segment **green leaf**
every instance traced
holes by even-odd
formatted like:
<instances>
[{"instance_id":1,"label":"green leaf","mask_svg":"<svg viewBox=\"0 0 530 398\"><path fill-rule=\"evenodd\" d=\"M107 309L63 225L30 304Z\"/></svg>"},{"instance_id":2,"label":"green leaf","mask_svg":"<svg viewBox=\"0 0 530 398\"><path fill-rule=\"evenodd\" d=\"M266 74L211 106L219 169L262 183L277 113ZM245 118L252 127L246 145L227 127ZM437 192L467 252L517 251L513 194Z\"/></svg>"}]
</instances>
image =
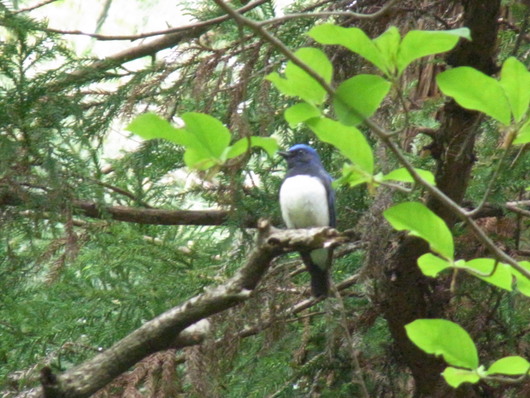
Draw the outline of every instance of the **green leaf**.
<instances>
[{"instance_id":1,"label":"green leaf","mask_svg":"<svg viewBox=\"0 0 530 398\"><path fill-rule=\"evenodd\" d=\"M487 374L492 375L492 374L515 375L521 375L525 374L529 371L530 367L530 363L524 358L519 356L509 356L500 359L493 363L487 371Z\"/></svg>"},{"instance_id":2,"label":"green leaf","mask_svg":"<svg viewBox=\"0 0 530 398\"><path fill-rule=\"evenodd\" d=\"M515 276L517 283L517 289L523 294L530 297L530 280L520 272L517 270L511 267L511 271L514 276ZM524 268L530 271L530 262L526 261L519 261L518 263Z\"/></svg>"},{"instance_id":3,"label":"green leaf","mask_svg":"<svg viewBox=\"0 0 530 398\"><path fill-rule=\"evenodd\" d=\"M357 125L363 122L363 120L372 116L388 93L391 87L391 83L379 76L367 74L361 74L353 77L345 81L338 87L334 101L335 111L339 120L344 124L349 125ZM355 111L351 111L352 107Z\"/></svg>"},{"instance_id":4,"label":"green leaf","mask_svg":"<svg viewBox=\"0 0 530 398\"><path fill-rule=\"evenodd\" d=\"M182 129L178 129L174 127L165 119L153 113L147 113L136 116L125 129L145 139L164 139L184 146L189 141L182 135Z\"/></svg>"},{"instance_id":5,"label":"green leaf","mask_svg":"<svg viewBox=\"0 0 530 398\"><path fill-rule=\"evenodd\" d=\"M431 277L435 277L442 271L448 268L452 268L452 264L453 263L434 255L431 253L426 253L418 258L417 262L419 267L424 275Z\"/></svg>"},{"instance_id":6,"label":"green leaf","mask_svg":"<svg viewBox=\"0 0 530 398\"><path fill-rule=\"evenodd\" d=\"M466 382L475 384L480 381L480 377L475 370L470 370L462 369L451 367L447 367L442 374L444 378L449 385L454 388L458 388L461 384Z\"/></svg>"},{"instance_id":7,"label":"green leaf","mask_svg":"<svg viewBox=\"0 0 530 398\"><path fill-rule=\"evenodd\" d=\"M450 260L454 260L454 246L452 234L443 220L421 203L413 202L406 202L394 206L388 209L383 213L385 217L396 230L409 230L411 235L417 236L425 240L429 243L431 250Z\"/></svg>"},{"instance_id":8,"label":"green leaf","mask_svg":"<svg viewBox=\"0 0 530 398\"><path fill-rule=\"evenodd\" d=\"M508 98L515 121L516 122L521 121L527 112L530 104L530 74L524 65L514 57L510 57L504 62L501 73L500 83Z\"/></svg>"},{"instance_id":9,"label":"green leaf","mask_svg":"<svg viewBox=\"0 0 530 398\"><path fill-rule=\"evenodd\" d=\"M205 169L216 163L222 164L225 160L224 153L229 144L231 137L229 130L218 120L210 115L199 113L190 112L182 115L182 119L186 123L184 128L194 139L187 143L187 154L185 154L184 159L187 165L194 168Z\"/></svg>"},{"instance_id":10,"label":"green leaf","mask_svg":"<svg viewBox=\"0 0 530 398\"><path fill-rule=\"evenodd\" d=\"M383 55L386 61L391 76L395 76L397 69L397 54L399 49L401 38L399 31L395 26L391 26L382 34L378 37L373 40L377 47Z\"/></svg>"},{"instance_id":11,"label":"green leaf","mask_svg":"<svg viewBox=\"0 0 530 398\"><path fill-rule=\"evenodd\" d=\"M406 168L400 168L392 171L384 176L382 179L384 181L390 180L397 181L413 183L415 182L413 178ZM426 181L431 185L435 185L435 180L434 176L431 171L420 169L415 169L416 172Z\"/></svg>"},{"instance_id":12,"label":"green leaf","mask_svg":"<svg viewBox=\"0 0 530 398\"><path fill-rule=\"evenodd\" d=\"M312 28L307 34L316 41L322 44L335 45L341 45L358 54L366 59L386 74L390 74L391 65L372 40L359 28L346 28L331 24L323 24Z\"/></svg>"},{"instance_id":13,"label":"green leaf","mask_svg":"<svg viewBox=\"0 0 530 398\"><path fill-rule=\"evenodd\" d=\"M458 67L438 74L436 78L440 90L446 95L454 98L456 102L466 109L476 110L480 111L497 120L505 125L509 125L511 121L511 109L503 89L498 81L486 75L471 67Z\"/></svg>"},{"instance_id":14,"label":"green leaf","mask_svg":"<svg viewBox=\"0 0 530 398\"><path fill-rule=\"evenodd\" d=\"M468 333L459 325L447 320L441 319L419 319L410 323L405 326L406 332L410 340L425 352L439 356L441 355L448 364L455 366L471 369L477 369L479 365L478 354L474 343Z\"/></svg>"},{"instance_id":15,"label":"green leaf","mask_svg":"<svg viewBox=\"0 0 530 398\"><path fill-rule=\"evenodd\" d=\"M475 276L489 283L509 291L512 291L512 275L511 268L505 264L501 263L498 263L492 275L495 265L495 260L487 258L477 258L472 260L464 262L461 268L465 269ZM489 276L481 276L480 274L492 274Z\"/></svg>"},{"instance_id":16,"label":"green leaf","mask_svg":"<svg viewBox=\"0 0 530 398\"><path fill-rule=\"evenodd\" d=\"M279 91L288 96L296 96L309 103L315 105L323 103L327 94L324 88L312 77L306 72L289 60L285 69L285 78L280 77L279 73L271 73L266 78L272 82ZM298 50L294 53L302 62L308 66L320 76L329 84L331 81L333 71L331 63L325 54L321 50L314 48L306 47Z\"/></svg>"},{"instance_id":17,"label":"green leaf","mask_svg":"<svg viewBox=\"0 0 530 398\"><path fill-rule=\"evenodd\" d=\"M518 132L516 137L512 143L513 145L517 145L529 143L530 141L530 120L523 124L523 125Z\"/></svg>"},{"instance_id":18,"label":"green leaf","mask_svg":"<svg viewBox=\"0 0 530 398\"><path fill-rule=\"evenodd\" d=\"M299 124L304 122L311 118L318 117L321 115L320 110L316 107L306 102L302 102L294 105L286 109L284 113L285 120L288 122L290 127L292 128Z\"/></svg>"},{"instance_id":19,"label":"green leaf","mask_svg":"<svg viewBox=\"0 0 530 398\"><path fill-rule=\"evenodd\" d=\"M265 150L269 156L273 156L277 151L279 147L278 143L275 138L270 137L266 137L252 136L250 137L245 137L238 140L233 145L229 147L226 154L226 158L229 159L239 156L247 151L249 147L249 141L251 147L259 147Z\"/></svg>"},{"instance_id":20,"label":"green leaf","mask_svg":"<svg viewBox=\"0 0 530 398\"><path fill-rule=\"evenodd\" d=\"M408 32L403 39L400 46L397 61L398 72L402 73L405 68L415 60L427 56L448 51L455 47L461 37L471 40L469 28L460 28L446 31L427 31L413 30Z\"/></svg>"},{"instance_id":21,"label":"green leaf","mask_svg":"<svg viewBox=\"0 0 530 398\"><path fill-rule=\"evenodd\" d=\"M362 133L356 128L352 126L346 126L336 121L326 118L314 118L307 121L307 125L311 128L321 141L328 143L334 146L347 158L357 166L365 173L372 175L374 170L374 162L372 150Z\"/></svg>"},{"instance_id":22,"label":"green leaf","mask_svg":"<svg viewBox=\"0 0 530 398\"><path fill-rule=\"evenodd\" d=\"M352 187L371 181L372 179L371 175L367 175L367 173L360 171L356 166L351 164L346 164L343 168L341 177L333 182L333 187L339 187L342 185L348 185Z\"/></svg>"}]
</instances>

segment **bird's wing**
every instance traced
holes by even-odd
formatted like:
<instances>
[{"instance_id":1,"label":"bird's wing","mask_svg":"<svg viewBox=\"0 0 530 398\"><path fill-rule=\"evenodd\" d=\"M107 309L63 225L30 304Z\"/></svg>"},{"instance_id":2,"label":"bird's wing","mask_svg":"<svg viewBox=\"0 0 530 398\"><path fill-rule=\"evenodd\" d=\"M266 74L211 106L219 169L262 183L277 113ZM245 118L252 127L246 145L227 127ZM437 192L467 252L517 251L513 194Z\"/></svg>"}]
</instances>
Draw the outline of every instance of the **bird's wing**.
<instances>
[{"instance_id":1,"label":"bird's wing","mask_svg":"<svg viewBox=\"0 0 530 398\"><path fill-rule=\"evenodd\" d=\"M324 172L324 175L322 179L324 183L325 189L326 187L328 205L329 217L329 225L334 228L336 227L335 199L335 192L332 186L333 179L331 177L327 172Z\"/></svg>"}]
</instances>

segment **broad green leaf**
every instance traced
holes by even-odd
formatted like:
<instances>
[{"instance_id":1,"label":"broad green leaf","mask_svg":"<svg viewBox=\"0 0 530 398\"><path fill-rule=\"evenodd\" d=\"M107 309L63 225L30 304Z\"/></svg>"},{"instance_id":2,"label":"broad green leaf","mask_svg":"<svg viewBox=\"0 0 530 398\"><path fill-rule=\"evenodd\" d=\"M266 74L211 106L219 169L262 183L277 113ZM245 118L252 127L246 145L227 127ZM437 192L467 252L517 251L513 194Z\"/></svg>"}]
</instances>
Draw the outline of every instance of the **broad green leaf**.
<instances>
[{"instance_id":1,"label":"broad green leaf","mask_svg":"<svg viewBox=\"0 0 530 398\"><path fill-rule=\"evenodd\" d=\"M367 74L361 74L353 77L345 81L338 87L334 101L335 112L338 118L343 124L350 125L357 125L363 122L363 120L372 116L388 93L392 84L380 76Z\"/></svg>"},{"instance_id":2,"label":"broad green leaf","mask_svg":"<svg viewBox=\"0 0 530 398\"><path fill-rule=\"evenodd\" d=\"M356 166L351 164L346 164L343 168L341 177L333 182L333 186L336 188L344 185L348 185L352 187L371 181L372 179L371 175L367 175L366 173L359 170Z\"/></svg>"},{"instance_id":3,"label":"broad green leaf","mask_svg":"<svg viewBox=\"0 0 530 398\"><path fill-rule=\"evenodd\" d=\"M378 37L373 40L373 41L382 54L386 61L391 76L395 76L397 69L397 56L400 44L401 38L399 31L395 26L391 26L382 34Z\"/></svg>"},{"instance_id":4,"label":"broad green leaf","mask_svg":"<svg viewBox=\"0 0 530 398\"><path fill-rule=\"evenodd\" d=\"M192 135L195 141L188 143L187 148L192 150L193 156L189 155L185 160L188 166L195 167L202 160L212 159L219 163L223 163L225 159L222 156L229 144L231 137L229 130L217 119L209 115L200 113L190 112L182 115L182 118L185 123L184 129Z\"/></svg>"},{"instance_id":5,"label":"broad green leaf","mask_svg":"<svg viewBox=\"0 0 530 398\"><path fill-rule=\"evenodd\" d=\"M520 375L525 374L529 371L530 367L530 363L524 358L519 356L509 356L500 359L493 363L487 371L487 374Z\"/></svg>"},{"instance_id":6,"label":"broad green leaf","mask_svg":"<svg viewBox=\"0 0 530 398\"><path fill-rule=\"evenodd\" d=\"M461 369L452 367L447 367L442 374L444 378L449 385L454 388L458 388L461 384L466 382L474 384L480 381L480 377L475 370L471 370Z\"/></svg>"},{"instance_id":7,"label":"broad green leaf","mask_svg":"<svg viewBox=\"0 0 530 398\"><path fill-rule=\"evenodd\" d=\"M495 261L496 260L487 258L478 258L465 262L461 268L465 269L475 276L489 283L509 291L512 291L512 280L513 280L511 268L505 264L499 262L495 268ZM479 274L491 274L491 276L482 276ZM495 272L491 272L495 269Z\"/></svg>"},{"instance_id":8,"label":"broad green leaf","mask_svg":"<svg viewBox=\"0 0 530 398\"><path fill-rule=\"evenodd\" d=\"M366 59L386 74L389 74L391 66L374 42L359 28L346 28L331 24L323 24L312 28L307 34L316 41L322 44L333 45L341 45L347 48L351 51L358 54Z\"/></svg>"},{"instance_id":9,"label":"broad green leaf","mask_svg":"<svg viewBox=\"0 0 530 398\"><path fill-rule=\"evenodd\" d=\"M406 202L394 206L388 209L382 214L396 230L409 230L411 235L417 236L425 240L429 243L431 250L450 260L454 260L454 246L452 234L443 220L422 204L417 202Z\"/></svg>"},{"instance_id":10,"label":"broad green leaf","mask_svg":"<svg viewBox=\"0 0 530 398\"><path fill-rule=\"evenodd\" d=\"M210 156L205 155L204 151L197 149L191 148L187 148L184 154L184 161L187 166L194 169L201 170L205 170L222 163L221 159Z\"/></svg>"},{"instance_id":11,"label":"broad green leaf","mask_svg":"<svg viewBox=\"0 0 530 398\"><path fill-rule=\"evenodd\" d=\"M405 182L414 183L415 181L406 168L400 168L394 170L387 174L382 178L383 181L387 181L389 180ZM416 172L426 181L431 185L435 185L435 180L434 176L431 171L420 169L415 169Z\"/></svg>"},{"instance_id":12,"label":"broad green leaf","mask_svg":"<svg viewBox=\"0 0 530 398\"><path fill-rule=\"evenodd\" d=\"M266 78L272 82L283 94L290 96L296 96L311 104L317 105L323 103L327 95L324 88L312 77L306 72L289 60L285 69L285 78L283 78L277 73L271 73ZM306 47L298 50L294 53L302 62L308 66L328 83L330 84L333 72L331 63L323 51L315 48Z\"/></svg>"},{"instance_id":13,"label":"broad green leaf","mask_svg":"<svg viewBox=\"0 0 530 398\"><path fill-rule=\"evenodd\" d=\"M523 124L523 125L518 132L516 137L512 143L513 145L517 145L529 143L530 141L530 120Z\"/></svg>"},{"instance_id":14,"label":"broad green leaf","mask_svg":"<svg viewBox=\"0 0 530 398\"><path fill-rule=\"evenodd\" d=\"M266 137L253 136L249 137L245 137L240 139L227 149L226 158L229 159L239 156L247 151L249 147L249 142L251 147L259 147L265 150L269 156L273 156L277 151L279 147L276 139L270 137Z\"/></svg>"},{"instance_id":15,"label":"broad green leaf","mask_svg":"<svg viewBox=\"0 0 530 398\"><path fill-rule=\"evenodd\" d=\"M321 115L320 110L316 107L306 102L302 102L294 105L286 109L284 113L285 120L288 122L290 127L294 127L299 124L306 121L311 118L318 117Z\"/></svg>"},{"instance_id":16,"label":"broad green leaf","mask_svg":"<svg viewBox=\"0 0 530 398\"><path fill-rule=\"evenodd\" d=\"M410 323L405 326L406 332L410 340L425 352L439 356L441 355L448 364L455 366L471 369L477 369L479 365L478 354L474 343L468 333L461 327L457 324L447 320L441 319L419 319Z\"/></svg>"},{"instance_id":17,"label":"broad green leaf","mask_svg":"<svg viewBox=\"0 0 530 398\"><path fill-rule=\"evenodd\" d=\"M328 143L334 146L347 158L363 171L368 174L372 175L374 170L374 162L372 150L362 133L356 128L352 126L346 126L336 121L326 118L314 118L307 121L307 125L311 128L321 141Z\"/></svg>"},{"instance_id":18,"label":"broad green leaf","mask_svg":"<svg viewBox=\"0 0 530 398\"><path fill-rule=\"evenodd\" d=\"M444 52L451 50L458 42L459 38L464 38L471 40L469 28L460 28L446 31L427 31L413 30L408 32L403 39L400 46L397 61L398 72L402 73L405 68L415 60L426 56Z\"/></svg>"},{"instance_id":19,"label":"broad green leaf","mask_svg":"<svg viewBox=\"0 0 530 398\"><path fill-rule=\"evenodd\" d=\"M530 102L530 74L524 65L514 57L509 57L504 63L502 67L501 74L500 83L508 98L515 121L516 122L520 122L527 112Z\"/></svg>"},{"instance_id":20,"label":"broad green leaf","mask_svg":"<svg viewBox=\"0 0 530 398\"><path fill-rule=\"evenodd\" d=\"M442 271L448 268L452 268L452 263L439 257L434 255L431 253L426 253L418 258L417 262L419 267L424 275L431 277L435 277Z\"/></svg>"},{"instance_id":21,"label":"broad green leaf","mask_svg":"<svg viewBox=\"0 0 530 398\"><path fill-rule=\"evenodd\" d=\"M164 139L182 145L187 145L189 141L186 136L182 133L182 129L178 129L174 127L165 119L153 113L145 113L134 118L125 129L145 139Z\"/></svg>"},{"instance_id":22,"label":"broad green leaf","mask_svg":"<svg viewBox=\"0 0 530 398\"><path fill-rule=\"evenodd\" d=\"M515 277L517 281L517 289L523 294L530 297L530 280L520 272L513 268L511 268L511 272ZM530 262L526 261L519 261L518 263L523 267L529 271L530 271Z\"/></svg>"},{"instance_id":23,"label":"broad green leaf","mask_svg":"<svg viewBox=\"0 0 530 398\"><path fill-rule=\"evenodd\" d=\"M440 90L446 95L454 98L458 104L467 109L480 111L497 120L505 125L509 125L511 121L511 112L509 104L503 89L498 81L471 67L458 67L438 74L436 78Z\"/></svg>"}]
</instances>

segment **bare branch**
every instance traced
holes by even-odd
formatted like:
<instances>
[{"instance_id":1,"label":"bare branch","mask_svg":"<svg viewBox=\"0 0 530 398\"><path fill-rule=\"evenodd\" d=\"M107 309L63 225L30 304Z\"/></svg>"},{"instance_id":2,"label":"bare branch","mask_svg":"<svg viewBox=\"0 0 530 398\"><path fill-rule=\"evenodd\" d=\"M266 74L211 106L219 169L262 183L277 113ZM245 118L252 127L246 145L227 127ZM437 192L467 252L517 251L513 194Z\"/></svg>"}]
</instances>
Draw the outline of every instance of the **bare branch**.
<instances>
[{"instance_id":1,"label":"bare branch","mask_svg":"<svg viewBox=\"0 0 530 398\"><path fill-rule=\"evenodd\" d=\"M46 0L32 6L14 11L14 14L16 14L24 12L28 12L44 6L54 2L58 0Z\"/></svg>"},{"instance_id":2,"label":"bare branch","mask_svg":"<svg viewBox=\"0 0 530 398\"><path fill-rule=\"evenodd\" d=\"M313 13L294 13L275 18L257 23L257 25L263 26L265 25L274 24L292 19L305 18L316 18L339 17L348 17L363 20L374 20L386 15L398 0L391 0L386 4L378 11L374 13L370 14L366 14L344 11L315 12Z\"/></svg>"}]
</instances>

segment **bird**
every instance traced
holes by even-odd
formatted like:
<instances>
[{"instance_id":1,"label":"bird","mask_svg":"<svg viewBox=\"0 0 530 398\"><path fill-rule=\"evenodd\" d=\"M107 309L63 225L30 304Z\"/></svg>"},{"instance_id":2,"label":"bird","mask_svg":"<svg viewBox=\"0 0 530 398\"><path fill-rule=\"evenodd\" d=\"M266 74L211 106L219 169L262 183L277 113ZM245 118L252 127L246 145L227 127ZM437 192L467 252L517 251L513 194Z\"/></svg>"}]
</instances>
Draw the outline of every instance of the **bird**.
<instances>
[{"instance_id":1,"label":"bird","mask_svg":"<svg viewBox=\"0 0 530 398\"><path fill-rule=\"evenodd\" d=\"M287 227L296 229L301 228L320 227L329 226L334 228L336 224L335 203L335 193L332 187L332 178L325 169L316 150L307 144L298 144L291 147L286 151L281 151L277 153L287 161L287 170L279 192L279 199L282 217ZM330 278L329 274L332 260L332 248L323 248L310 251L303 251L299 253L311 277L311 292L314 297L327 297L329 292Z\"/></svg>"}]
</instances>

